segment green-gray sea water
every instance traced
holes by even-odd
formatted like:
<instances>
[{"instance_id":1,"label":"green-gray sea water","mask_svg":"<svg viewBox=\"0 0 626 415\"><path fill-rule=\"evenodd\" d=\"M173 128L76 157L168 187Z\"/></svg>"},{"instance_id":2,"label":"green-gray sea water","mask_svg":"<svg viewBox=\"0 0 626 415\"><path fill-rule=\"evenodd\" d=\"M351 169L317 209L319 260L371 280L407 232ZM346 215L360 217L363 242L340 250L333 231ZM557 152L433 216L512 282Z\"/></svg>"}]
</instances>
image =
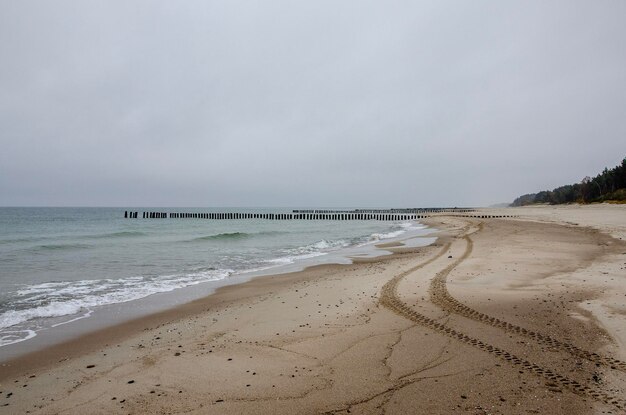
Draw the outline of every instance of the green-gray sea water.
<instances>
[{"instance_id":1,"label":"green-gray sea water","mask_svg":"<svg viewBox=\"0 0 626 415\"><path fill-rule=\"evenodd\" d=\"M225 280L237 274L263 270L269 273L283 266L305 261L310 264L346 250L365 248L378 242L417 232L424 228L417 222L349 221L297 221L173 219L124 219L124 208L0 208L0 347L30 339L41 330L89 317L94 310L106 305L129 302L158 293L170 292L185 287ZM201 209L134 208L135 211L215 212L290 212L291 209Z\"/></svg>"}]
</instances>

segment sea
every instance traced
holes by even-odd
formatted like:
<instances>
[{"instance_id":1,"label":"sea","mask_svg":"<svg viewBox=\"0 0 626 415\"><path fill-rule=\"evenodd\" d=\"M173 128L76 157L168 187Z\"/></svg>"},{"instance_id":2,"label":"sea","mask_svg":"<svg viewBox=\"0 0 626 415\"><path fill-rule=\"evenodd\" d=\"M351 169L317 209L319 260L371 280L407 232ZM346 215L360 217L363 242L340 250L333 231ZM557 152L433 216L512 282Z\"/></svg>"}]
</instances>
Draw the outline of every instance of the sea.
<instances>
[{"instance_id":1,"label":"sea","mask_svg":"<svg viewBox=\"0 0 626 415\"><path fill-rule=\"evenodd\" d=\"M292 271L321 263L350 263L354 257L385 255L390 253L375 246L382 242L401 241L410 246L427 245L435 239L426 236L432 231L416 221L380 221L280 220L248 219L234 220L180 219L141 219L141 211L188 212L290 213L293 209L192 208L132 208L140 213L138 219L124 219L124 208L32 208L2 207L0 211L0 361L33 348L23 346L32 343L41 347L102 326L177 305L210 294L219 286L241 282L254 277Z\"/></svg>"}]
</instances>

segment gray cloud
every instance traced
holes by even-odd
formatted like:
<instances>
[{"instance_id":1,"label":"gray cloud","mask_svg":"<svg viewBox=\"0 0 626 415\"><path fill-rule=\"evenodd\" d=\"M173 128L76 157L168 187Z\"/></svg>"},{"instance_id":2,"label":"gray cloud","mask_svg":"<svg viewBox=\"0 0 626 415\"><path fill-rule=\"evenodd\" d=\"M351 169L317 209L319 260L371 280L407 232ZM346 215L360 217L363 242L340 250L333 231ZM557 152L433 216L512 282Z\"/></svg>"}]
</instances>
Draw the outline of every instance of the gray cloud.
<instances>
[{"instance_id":1,"label":"gray cloud","mask_svg":"<svg viewBox=\"0 0 626 415\"><path fill-rule=\"evenodd\" d=\"M27 1L0 2L0 205L400 206L481 205L511 200L519 194L574 182L620 162L625 155L626 63L625 2L485 2L439 1L345 2L239 1L133 2Z\"/></svg>"}]
</instances>

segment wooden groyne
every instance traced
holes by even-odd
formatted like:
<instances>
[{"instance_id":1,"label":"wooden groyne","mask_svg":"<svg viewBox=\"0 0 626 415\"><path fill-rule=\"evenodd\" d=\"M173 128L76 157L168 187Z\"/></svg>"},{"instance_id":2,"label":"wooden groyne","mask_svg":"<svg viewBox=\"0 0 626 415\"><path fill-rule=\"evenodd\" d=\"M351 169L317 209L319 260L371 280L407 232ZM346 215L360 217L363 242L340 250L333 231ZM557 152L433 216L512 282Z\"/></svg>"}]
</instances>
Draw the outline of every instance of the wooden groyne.
<instances>
[{"instance_id":1,"label":"wooden groyne","mask_svg":"<svg viewBox=\"0 0 626 415\"><path fill-rule=\"evenodd\" d=\"M480 218L512 218L514 215L486 215L474 214L475 210L467 208L419 208L417 209L395 209L381 210L371 209L367 210L361 209L348 211L334 210L294 210L288 213L248 212L166 212L146 211L142 212L141 218L146 219L196 219L219 220L247 220L251 219L264 220L297 220L360 221L406 221L429 218L435 214L448 214L456 216ZM125 211L124 218L138 218L138 212Z\"/></svg>"},{"instance_id":2,"label":"wooden groyne","mask_svg":"<svg viewBox=\"0 0 626 415\"><path fill-rule=\"evenodd\" d=\"M318 209L310 210L293 210L294 213L356 213L379 214L408 214L431 213L455 213L474 212L476 209L468 208L436 208L407 208L385 209L356 209L347 211L345 210L322 210Z\"/></svg>"}]
</instances>

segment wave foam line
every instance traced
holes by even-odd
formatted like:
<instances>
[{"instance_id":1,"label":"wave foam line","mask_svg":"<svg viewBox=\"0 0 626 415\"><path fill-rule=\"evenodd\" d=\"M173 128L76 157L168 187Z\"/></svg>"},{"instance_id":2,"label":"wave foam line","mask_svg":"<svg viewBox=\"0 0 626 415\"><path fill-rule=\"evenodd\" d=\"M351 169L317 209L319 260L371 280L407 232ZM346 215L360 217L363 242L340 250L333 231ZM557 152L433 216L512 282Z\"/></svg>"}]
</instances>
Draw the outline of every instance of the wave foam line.
<instances>
[{"instance_id":1,"label":"wave foam line","mask_svg":"<svg viewBox=\"0 0 626 415\"><path fill-rule=\"evenodd\" d=\"M12 309L6 311L0 315L0 329L12 327L35 319L61 317L76 314L95 307L131 301L146 297L153 294L172 291L176 289L199 284L205 282L223 279L232 274L234 270L207 270L180 275L162 276L150 279L139 277L133 277L117 280L89 280L73 282L65 282L47 283L30 286L18 291L19 300L9 305Z\"/></svg>"}]
</instances>

